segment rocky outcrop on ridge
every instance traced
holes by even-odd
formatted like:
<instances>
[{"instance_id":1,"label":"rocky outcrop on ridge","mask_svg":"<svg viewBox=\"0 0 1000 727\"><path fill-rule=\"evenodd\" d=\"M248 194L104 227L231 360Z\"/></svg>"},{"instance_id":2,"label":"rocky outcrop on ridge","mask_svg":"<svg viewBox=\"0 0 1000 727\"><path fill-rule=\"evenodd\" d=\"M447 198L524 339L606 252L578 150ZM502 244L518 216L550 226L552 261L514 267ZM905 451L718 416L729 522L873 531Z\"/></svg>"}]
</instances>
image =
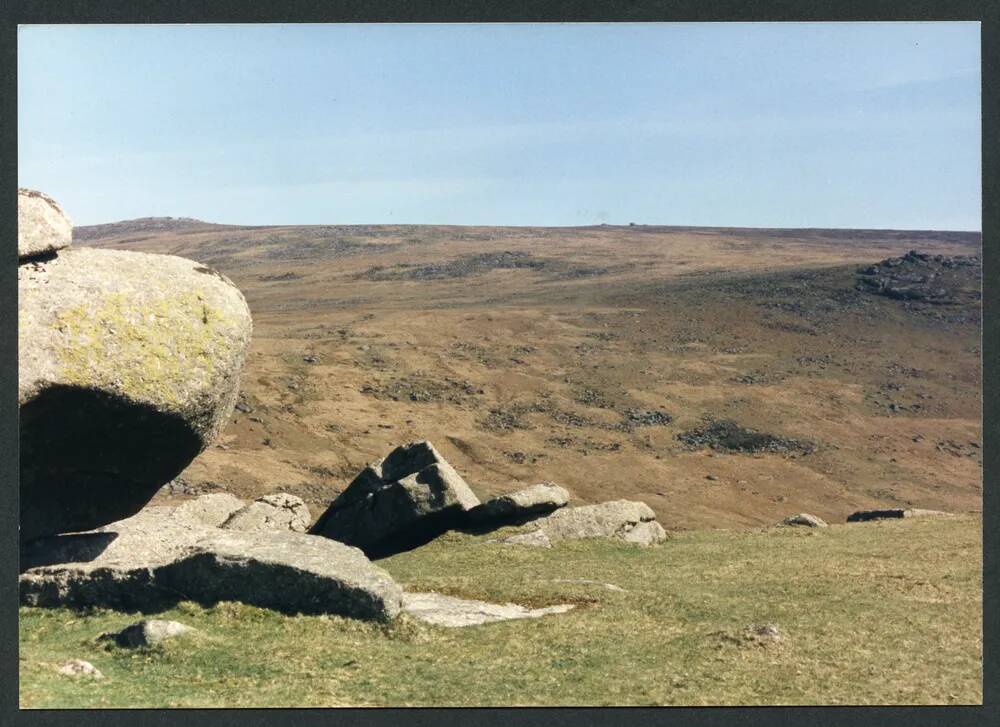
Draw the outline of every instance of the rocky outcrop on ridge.
<instances>
[{"instance_id":1,"label":"rocky outcrop on ridge","mask_svg":"<svg viewBox=\"0 0 1000 727\"><path fill-rule=\"evenodd\" d=\"M923 253L912 250L903 256L885 259L877 264L858 269L856 290L904 301L916 301L934 304L948 304L980 300L981 295L982 259L979 255L957 256Z\"/></svg>"}]
</instances>

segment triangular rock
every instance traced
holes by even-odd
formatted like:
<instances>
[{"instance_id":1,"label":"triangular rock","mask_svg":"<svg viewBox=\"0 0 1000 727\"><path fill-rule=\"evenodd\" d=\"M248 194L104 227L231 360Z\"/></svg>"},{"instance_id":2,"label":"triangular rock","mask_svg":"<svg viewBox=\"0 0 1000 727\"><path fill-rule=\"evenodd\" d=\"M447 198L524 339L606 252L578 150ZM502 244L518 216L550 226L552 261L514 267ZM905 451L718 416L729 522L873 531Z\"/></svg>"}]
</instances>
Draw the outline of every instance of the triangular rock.
<instances>
[{"instance_id":1,"label":"triangular rock","mask_svg":"<svg viewBox=\"0 0 1000 727\"><path fill-rule=\"evenodd\" d=\"M399 446L378 463L367 466L335 500L318 520L309 532L361 548L371 556L383 556L422 544L449 529L463 524L466 512L479 504L479 500L462 478L428 441L421 441Z\"/></svg>"}]
</instances>

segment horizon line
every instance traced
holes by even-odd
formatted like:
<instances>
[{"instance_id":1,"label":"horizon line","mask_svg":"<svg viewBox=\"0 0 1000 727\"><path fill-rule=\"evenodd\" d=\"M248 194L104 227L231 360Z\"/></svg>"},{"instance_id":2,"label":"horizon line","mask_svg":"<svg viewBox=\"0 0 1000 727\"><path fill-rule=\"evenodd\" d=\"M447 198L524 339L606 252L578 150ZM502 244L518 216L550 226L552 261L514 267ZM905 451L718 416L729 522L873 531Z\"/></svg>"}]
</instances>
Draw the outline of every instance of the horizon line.
<instances>
[{"instance_id":1,"label":"horizon line","mask_svg":"<svg viewBox=\"0 0 1000 727\"><path fill-rule=\"evenodd\" d=\"M252 228L295 227L371 227L375 226L438 227L477 227L529 229L533 228L556 229L566 229L612 227L653 227L683 229L732 230L752 230L837 231L971 233L982 235L982 229L951 229L898 227L812 226L783 226L767 225L763 226L645 223L636 222L547 225L537 224L506 224L379 222L325 223L284 223L254 224L215 222L187 216L152 215L105 222L78 225L74 224L72 229L120 224L145 220L167 220L188 221L209 225Z\"/></svg>"}]
</instances>

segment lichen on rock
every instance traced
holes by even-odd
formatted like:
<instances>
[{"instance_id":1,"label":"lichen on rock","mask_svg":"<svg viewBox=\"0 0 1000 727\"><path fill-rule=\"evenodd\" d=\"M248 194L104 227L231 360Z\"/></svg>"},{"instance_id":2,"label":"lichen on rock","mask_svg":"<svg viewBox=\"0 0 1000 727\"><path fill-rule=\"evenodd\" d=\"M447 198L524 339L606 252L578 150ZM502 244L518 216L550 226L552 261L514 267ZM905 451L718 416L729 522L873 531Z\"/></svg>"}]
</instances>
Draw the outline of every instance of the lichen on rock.
<instances>
[{"instance_id":1,"label":"lichen on rock","mask_svg":"<svg viewBox=\"0 0 1000 727\"><path fill-rule=\"evenodd\" d=\"M136 400L155 400L167 407L180 407L185 387L209 385L216 374L219 354L227 345L226 329L234 327L232 317L208 304L200 293L189 292L151 300L139 307L123 293L105 295L98 308L83 304L59 311L52 322L64 338L58 352L62 380L65 384L113 388L124 397ZM102 363L112 351L118 365L112 370Z\"/></svg>"}]
</instances>

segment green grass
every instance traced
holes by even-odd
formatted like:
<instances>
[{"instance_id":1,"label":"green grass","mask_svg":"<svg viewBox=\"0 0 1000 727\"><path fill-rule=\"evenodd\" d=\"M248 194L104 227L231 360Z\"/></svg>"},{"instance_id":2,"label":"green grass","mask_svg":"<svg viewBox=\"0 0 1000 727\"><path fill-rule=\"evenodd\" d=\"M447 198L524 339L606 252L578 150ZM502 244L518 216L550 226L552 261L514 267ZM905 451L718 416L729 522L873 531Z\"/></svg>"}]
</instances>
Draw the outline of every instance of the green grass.
<instances>
[{"instance_id":1,"label":"green grass","mask_svg":"<svg viewBox=\"0 0 1000 727\"><path fill-rule=\"evenodd\" d=\"M571 602L579 606L567 614L460 629L429 627L404 617L387 626L323 616L288 616L228 602L208 609L185 603L160 615L198 628L198 635L133 653L93 641L98 634L134 621L137 616L103 610L84 614L60 609L20 609L20 704L25 708L484 705L655 705L981 703L981 522L965 517L840 525L821 530L706 531L681 533L660 548L644 549L603 541L565 542L548 551L486 543L482 539L452 533L427 546L380 562L409 588L537 606ZM58 676L56 667L69 658L88 659L106 675L102 681ZM764 646L739 638L748 623L777 623L784 640ZM552 582L556 579L586 578L622 586L624 594L597 586Z\"/></svg>"}]
</instances>

